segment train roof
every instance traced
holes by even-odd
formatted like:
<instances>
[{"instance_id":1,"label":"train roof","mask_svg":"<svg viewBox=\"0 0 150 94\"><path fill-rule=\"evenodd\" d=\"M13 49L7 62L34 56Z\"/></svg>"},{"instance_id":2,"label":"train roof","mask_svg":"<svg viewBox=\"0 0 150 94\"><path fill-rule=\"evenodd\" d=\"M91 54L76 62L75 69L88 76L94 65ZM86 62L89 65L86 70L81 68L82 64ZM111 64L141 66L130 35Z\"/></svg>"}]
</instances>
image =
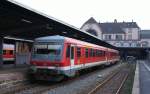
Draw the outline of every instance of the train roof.
<instances>
[{"instance_id":1,"label":"train roof","mask_svg":"<svg viewBox=\"0 0 150 94\"><path fill-rule=\"evenodd\" d=\"M64 40L66 38L63 36L56 35L52 36L48 36L36 38L35 41L50 40Z\"/></svg>"},{"instance_id":2,"label":"train roof","mask_svg":"<svg viewBox=\"0 0 150 94\"><path fill-rule=\"evenodd\" d=\"M63 36L57 35L53 35L55 36L48 36L36 38L35 41L40 42L46 42L50 41L48 42L53 41L64 42L65 41L71 43L79 43L76 45L83 45L90 48L90 47L94 47L93 46L98 48L99 47L103 48L101 49L106 49L107 47L102 46L94 44L93 44L86 42L71 38ZM113 52L118 51L110 48L109 48L108 50Z\"/></svg>"}]
</instances>

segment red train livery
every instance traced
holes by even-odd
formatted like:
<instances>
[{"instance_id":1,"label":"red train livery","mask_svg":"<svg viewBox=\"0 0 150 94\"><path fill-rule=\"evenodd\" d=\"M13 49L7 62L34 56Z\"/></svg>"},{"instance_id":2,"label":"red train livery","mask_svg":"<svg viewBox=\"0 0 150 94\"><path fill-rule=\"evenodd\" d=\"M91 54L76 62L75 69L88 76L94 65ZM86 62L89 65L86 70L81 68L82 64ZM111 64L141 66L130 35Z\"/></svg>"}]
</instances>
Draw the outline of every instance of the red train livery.
<instances>
[{"instance_id":1,"label":"red train livery","mask_svg":"<svg viewBox=\"0 0 150 94\"><path fill-rule=\"evenodd\" d=\"M3 44L3 61L14 61L14 45L8 44Z\"/></svg>"},{"instance_id":2,"label":"red train livery","mask_svg":"<svg viewBox=\"0 0 150 94\"><path fill-rule=\"evenodd\" d=\"M78 71L84 69L104 64L109 65L110 63L114 63L118 61L119 61L119 52L116 50L104 47L89 43L74 39L61 36L50 36L46 37L43 37L35 39L34 47L31 60L32 68L32 72L31 72L37 80L59 80L63 78L64 76L71 77L75 76Z\"/></svg>"}]
</instances>

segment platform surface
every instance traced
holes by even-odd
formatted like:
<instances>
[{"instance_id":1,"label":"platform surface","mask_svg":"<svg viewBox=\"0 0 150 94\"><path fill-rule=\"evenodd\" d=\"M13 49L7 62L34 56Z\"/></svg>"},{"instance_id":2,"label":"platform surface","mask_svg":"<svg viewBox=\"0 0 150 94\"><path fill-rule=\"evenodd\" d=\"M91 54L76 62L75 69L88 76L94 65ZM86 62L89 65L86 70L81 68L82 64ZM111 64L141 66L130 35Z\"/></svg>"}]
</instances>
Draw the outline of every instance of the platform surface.
<instances>
[{"instance_id":1,"label":"platform surface","mask_svg":"<svg viewBox=\"0 0 150 94\"><path fill-rule=\"evenodd\" d=\"M13 81L18 80L22 80L26 79L27 72L29 68L29 66L21 66L17 67L10 67L0 68L0 83L7 81L10 81L15 80Z\"/></svg>"},{"instance_id":2,"label":"platform surface","mask_svg":"<svg viewBox=\"0 0 150 94\"><path fill-rule=\"evenodd\" d=\"M150 61L146 60L144 61L139 61L139 74L140 88L140 94L150 94Z\"/></svg>"}]
</instances>

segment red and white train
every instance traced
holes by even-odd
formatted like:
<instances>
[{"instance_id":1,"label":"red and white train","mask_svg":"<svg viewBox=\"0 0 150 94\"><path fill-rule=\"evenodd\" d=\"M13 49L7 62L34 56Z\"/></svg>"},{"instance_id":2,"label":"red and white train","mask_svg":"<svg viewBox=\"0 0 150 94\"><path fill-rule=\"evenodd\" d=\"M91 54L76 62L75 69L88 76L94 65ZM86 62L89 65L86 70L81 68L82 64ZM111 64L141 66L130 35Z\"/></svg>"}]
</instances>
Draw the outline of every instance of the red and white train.
<instances>
[{"instance_id":1,"label":"red and white train","mask_svg":"<svg viewBox=\"0 0 150 94\"><path fill-rule=\"evenodd\" d=\"M66 37L62 36L46 36L48 37L43 37L35 39L34 47L31 60L31 65L33 65L31 69L32 69L32 72L31 72L37 80L51 80L55 81L63 79L63 77L68 76L66 77L71 77L75 76L77 72L84 69L89 68L100 65L104 64L108 65L115 62L119 61L119 52L116 50L100 46L86 42L85 42L71 38Z\"/></svg>"},{"instance_id":2,"label":"red and white train","mask_svg":"<svg viewBox=\"0 0 150 94\"><path fill-rule=\"evenodd\" d=\"M15 58L14 51L14 45L8 44L3 44L3 61L14 61L14 56Z\"/></svg>"}]
</instances>

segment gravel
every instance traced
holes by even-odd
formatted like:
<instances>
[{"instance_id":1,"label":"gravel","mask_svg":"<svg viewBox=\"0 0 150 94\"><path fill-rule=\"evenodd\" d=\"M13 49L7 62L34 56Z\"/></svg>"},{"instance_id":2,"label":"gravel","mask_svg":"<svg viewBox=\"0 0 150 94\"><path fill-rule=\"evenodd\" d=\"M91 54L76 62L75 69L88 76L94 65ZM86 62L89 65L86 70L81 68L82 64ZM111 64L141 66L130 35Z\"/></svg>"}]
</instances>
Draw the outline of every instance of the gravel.
<instances>
[{"instance_id":1,"label":"gravel","mask_svg":"<svg viewBox=\"0 0 150 94\"><path fill-rule=\"evenodd\" d=\"M86 91L92 87L90 86L95 86L95 84L101 81L114 70L119 68L121 64L116 64L116 65L100 70L97 71L91 74L86 77L81 77L81 79L75 80L72 82L66 85L62 86L52 89L49 91L42 93L45 94L82 94L84 90L85 91Z\"/></svg>"}]
</instances>

